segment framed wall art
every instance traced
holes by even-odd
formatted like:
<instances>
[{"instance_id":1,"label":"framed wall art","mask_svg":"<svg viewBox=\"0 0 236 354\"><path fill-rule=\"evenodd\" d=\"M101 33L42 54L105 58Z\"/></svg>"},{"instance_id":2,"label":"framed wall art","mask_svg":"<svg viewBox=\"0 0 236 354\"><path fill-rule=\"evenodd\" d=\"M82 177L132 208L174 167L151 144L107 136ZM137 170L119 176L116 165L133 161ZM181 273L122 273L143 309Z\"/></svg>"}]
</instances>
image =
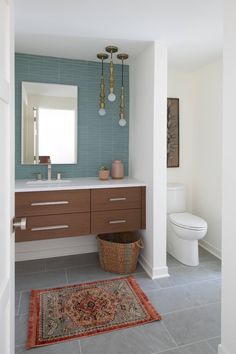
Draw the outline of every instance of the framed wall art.
<instances>
[{"instance_id":1,"label":"framed wall art","mask_svg":"<svg viewBox=\"0 0 236 354\"><path fill-rule=\"evenodd\" d=\"M168 98L167 101L167 166L168 168L175 167L179 167L179 99L177 98Z\"/></svg>"}]
</instances>

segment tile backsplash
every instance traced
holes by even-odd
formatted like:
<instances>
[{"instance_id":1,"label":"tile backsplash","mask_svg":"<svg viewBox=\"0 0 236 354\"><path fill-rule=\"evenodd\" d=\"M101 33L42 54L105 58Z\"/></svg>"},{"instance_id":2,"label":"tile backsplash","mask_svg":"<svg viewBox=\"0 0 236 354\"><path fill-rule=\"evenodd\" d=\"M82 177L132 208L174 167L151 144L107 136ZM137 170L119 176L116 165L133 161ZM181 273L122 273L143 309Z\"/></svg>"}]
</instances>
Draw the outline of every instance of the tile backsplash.
<instances>
[{"instance_id":1,"label":"tile backsplash","mask_svg":"<svg viewBox=\"0 0 236 354\"><path fill-rule=\"evenodd\" d=\"M53 177L55 177L57 172L61 173L62 177L78 177L97 176L99 167L103 165L111 166L113 159L119 159L123 161L125 168L125 174L128 175L129 135L129 124L122 128L118 125L119 117L119 100L121 81L121 65L118 64L114 65L116 102L110 103L106 98L106 116L102 117L98 115L99 96L100 88L101 63L96 62L49 57L24 54L17 53L15 57L15 111L15 145L16 149L15 154L16 179L33 179L35 173L42 172L46 177L46 166L24 165L21 164L21 82L25 81L64 84L78 85L78 163L73 165L53 165L52 169ZM126 114L127 120L129 123L129 65L124 65L124 82L126 97ZM108 63L104 67L104 72L106 80L106 95L108 92Z\"/></svg>"}]
</instances>

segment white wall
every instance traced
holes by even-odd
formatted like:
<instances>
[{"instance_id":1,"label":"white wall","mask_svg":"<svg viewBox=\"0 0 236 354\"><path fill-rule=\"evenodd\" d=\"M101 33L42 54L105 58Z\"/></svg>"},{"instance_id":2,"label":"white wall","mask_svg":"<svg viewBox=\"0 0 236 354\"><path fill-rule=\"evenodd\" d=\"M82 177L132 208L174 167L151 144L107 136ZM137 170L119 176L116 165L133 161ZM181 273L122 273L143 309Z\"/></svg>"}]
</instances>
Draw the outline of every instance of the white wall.
<instances>
[{"instance_id":1,"label":"white wall","mask_svg":"<svg viewBox=\"0 0 236 354\"><path fill-rule=\"evenodd\" d=\"M219 352L223 354L234 354L236 350L235 320L236 316L236 288L235 281L236 259L235 253L236 245L236 237L235 224L236 210L235 206L236 194L234 186L236 179L236 140L235 136L236 128L236 116L235 112L236 92L235 86L236 80L236 45L236 23L235 18L236 8L236 4L235 0L224 0L224 23L225 27L224 44L223 73L223 190L222 197L223 201L222 220L222 257L223 261L222 268L222 331L221 339L222 343Z\"/></svg>"},{"instance_id":2,"label":"white wall","mask_svg":"<svg viewBox=\"0 0 236 354\"><path fill-rule=\"evenodd\" d=\"M130 135L129 139L130 157L129 163L130 175L144 181L147 185L147 227L143 234L145 242L145 247L141 259L142 263L146 270L152 278L162 277L168 275L168 270L166 266L166 121L167 75L167 48L154 42L135 58L130 65Z\"/></svg>"},{"instance_id":3,"label":"white wall","mask_svg":"<svg viewBox=\"0 0 236 354\"><path fill-rule=\"evenodd\" d=\"M221 209L222 205L221 196L221 184L222 174L221 170L222 154L221 138L222 126L222 58L220 57L213 62L203 67L196 71L187 73L179 72L169 72L168 83L168 97L176 97L180 98L180 168L167 168L168 182L179 182L184 183L187 187L187 210L206 219L208 223L208 231L207 236L200 242L204 247L221 258Z\"/></svg>"},{"instance_id":4,"label":"white wall","mask_svg":"<svg viewBox=\"0 0 236 354\"><path fill-rule=\"evenodd\" d=\"M191 73L177 72L170 71L168 74L168 98L179 98L179 109L180 149L180 166L177 168L167 168L167 179L168 183L182 183L186 185L187 189L187 208L191 213L192 207L192 178L193 158L192 154L193 146L192 139L193 131L192 127L193 123L193 118L194 110L193 105L194 97L193 78Z\"/></svg>"},{"instance_id":5,"label":"white wall","mask_svg":"<svg viewBox=\"0 0 236 354\"><path fill-rule=\"evenodd\" d=\"M221 257L221 224L222 202L221 194L222 174L222 79L222 59L220 56L219 59L204 67L195 72L193 76L195 89L194 96L194 110L193 133L193 165L192 208L193 213L202 217L208 222L208 231L206 236L200 243L210 251L214 253L216 256Z\"/></svg>"}]
</instances>

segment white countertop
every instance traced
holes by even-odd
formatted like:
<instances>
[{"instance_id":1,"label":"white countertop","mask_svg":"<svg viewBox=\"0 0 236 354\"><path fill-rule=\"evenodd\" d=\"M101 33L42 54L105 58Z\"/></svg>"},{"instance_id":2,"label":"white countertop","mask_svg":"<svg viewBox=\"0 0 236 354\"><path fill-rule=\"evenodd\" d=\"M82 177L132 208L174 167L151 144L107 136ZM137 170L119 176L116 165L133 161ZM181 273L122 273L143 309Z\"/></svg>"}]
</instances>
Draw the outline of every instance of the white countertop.
<instances>
[{"instance_id":1,"label":"white countertop","mask_svg":"<svg viewBox=\"0 0 236 354\"><path fill-rule=\"evenodd\" d=\"M114 179L110 179L107 181L102 181L97 177L82 177L80 178L67 178L63 183L63 179L59 182L54 181L52 184L48 183L44 184L40 181L35 181L31 184L29 183L33 181L20 179L15 181L15 192L22 192L43 191L65 190L86 189L94 189L109 188L130 187L134 187L145 186L145 183L130 177L126 177L123 179L116 180Z\"/></svg>"}]
</instances>

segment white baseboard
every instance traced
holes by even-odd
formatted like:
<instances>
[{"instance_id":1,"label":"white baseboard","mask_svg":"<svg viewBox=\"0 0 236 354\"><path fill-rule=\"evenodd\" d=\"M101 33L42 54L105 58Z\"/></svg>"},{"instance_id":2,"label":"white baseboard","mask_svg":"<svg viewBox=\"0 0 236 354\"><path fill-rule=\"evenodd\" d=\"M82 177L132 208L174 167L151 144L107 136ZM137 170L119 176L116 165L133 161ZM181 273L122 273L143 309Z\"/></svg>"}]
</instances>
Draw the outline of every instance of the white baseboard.
<instances>
[{"instance_id":1,"label":"white baseboard","mask_svg":"<svg viewBox=\"0 0 236 354\"><path fill-rule=\"evenodd\" d=\"M201 240L200 242L199 240L199 245L206 250L218 258L221 259L222 255L220 254L222 253L221 250L215 247L206 241L205 240Z\"/></svg>"},{"instance_id":2,"label":"white baseboard","mask_svg":"<svg viewBox=\"0 0 236 354\"><path fill-rule=\"evenodd\" d=\"M73 237L57 239L53 239L38 241L33 241L16 243L15 248L15 261L21 261L39 259L62 256L78 254L97 252L97 244L95 236L90 235L88 236Z\"/></svg>"},{"instance_id":3,"label":"white baseboard","mask_svg":"<svg viewBox=\"0 0 236 354\"><path fill-rule=\"evenodd\" d=\"M151 266L147 260L142 256L144 255L140 255L139 259L139 263L141 264L145 271L151 279L156 279L160 278L167 277L169 276L168 269L168 267L167 266L154 268L152 267Z\"/></svg>"},{"instance_id":4,"label":"white baseboard","mask_svg":"<svg viewBox=\"0 0 236 354\"><path fill-rule=\"evenodd\" d=\"M225 349L221 346L223 345L219 344L218 349L218 354L229 354L229 353L225 351Z\"/></svg>"}]
</instances>

